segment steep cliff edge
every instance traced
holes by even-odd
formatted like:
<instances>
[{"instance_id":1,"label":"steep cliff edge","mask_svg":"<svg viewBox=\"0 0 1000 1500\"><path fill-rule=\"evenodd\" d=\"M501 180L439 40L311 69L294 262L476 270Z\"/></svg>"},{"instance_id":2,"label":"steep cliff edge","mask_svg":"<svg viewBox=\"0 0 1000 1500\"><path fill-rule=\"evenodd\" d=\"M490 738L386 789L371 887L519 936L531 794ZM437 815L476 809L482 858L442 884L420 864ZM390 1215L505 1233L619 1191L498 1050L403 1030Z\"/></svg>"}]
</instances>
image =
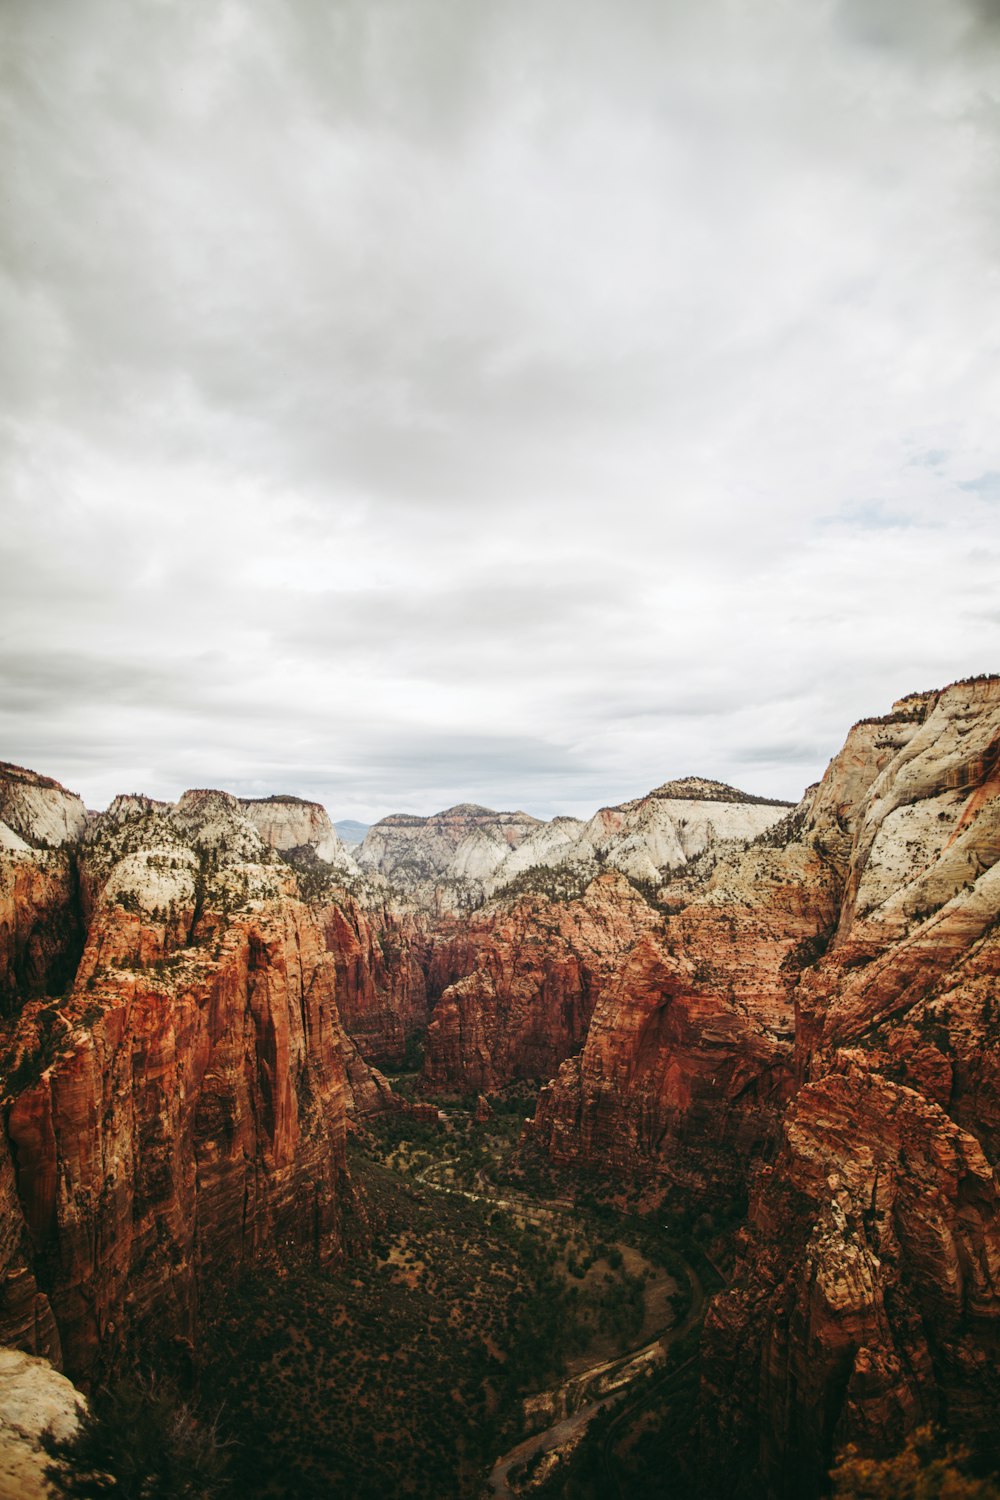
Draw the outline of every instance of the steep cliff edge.
<instances>
[{"instance_id":1,"label":"steep cliff edge","mask_svg":"<svg viewBox=\"0 0 1000 1500\"><path fill-rule=\"evenodd\" d=\"M656 919L647 923L644 937L600 989L584 1047L542 1092L530 1138L560 1162L687 1176L701 1174L710 1189L723 1152L742 1164L769 1139L794 1088L794 989L802 966L824 943L838 911L836 881L829 865L814 849L793 843L783 847L727 848L710 867L662 889Z\"/></svg>"},{"instance_id":2,"label":"steep cliff edge","mask_svg":"<svg viewBox=\"0 0 1000 1500\"><path fill-rule=\"evenodd\" d=\"M640 937L657 919L648 904L622 876L608 873L593 880L575 900L559 901L540 894L489 905L449 931L440 931L428 967L430 993L439 993L427 1033L425 1080L435 1088L488 1091L516 1078L546 1078L583 1042L599 990Z\"/></svg>"},{"instance_id":3,"label":"steep cliff edge","mask_svg":"<svg viewBox=\"0 0 1000 1500\"><path fill-rule=\"evenodd\" d=\"M877 733L899 736L898 748L862 767L850 751L873 726L859 726L814 797L804 836L829 837L843 874L838 924L828 950L797 986L797 1073L803 1084L783 1125L777 1157L754 1179L748 1229L731 1290L714 1305L707 1328L705 1417L709 1447L731 1479L742 1464L776 1493L813 1493L834 1446L853 1440L870 1452L888 1451L917 1420L939 1420L992 1462L999 1462L997 1356L1000 1351L1000 1234L997 1193L1000 1077L1000 679L985 679L901 701Z\"/></svg>"},{"instance_id":4,"label":"steep cliff edge","mask_svg":"<svg viewBox=\"0 0 1000 1500\"><path fill-rule=\"evenodd\" d=\"M309 849L322 861L339 866L347 873L358 875L357 866L338 836L324 807L320 804L288 795L275 795L258 799L239 799L244 814L257 830L265 842L280 852Z\"/></svg>"},{"instance_id":5,"label":"steep cliff edge","mask_svg":"<svg viewBox=\"0 0 1000 1500\"><path fill-rule=\"evenodd\" d=\"M57 848L80 838L87 826L87 814L82 800L55 780L7 762L0 762L0 824L11 830L18 839L34 848ZM0 837L0 846L6 841Z\"/></svg>"},{"instance_id":6,"label":"steep cliff edge","mask_svg":"<svg viewBox=\"0 0 1000 1500\"><path fill-rule=\"evenodd\" d=\"M710 1194L720 1147L736 1172L750 1173L750 1215L732 1285L713 1307L706 1327L703 1412L705 1463L717 1493L814 1495L836 1446L851 1439L878 1453L921 1418L936 1418L996 1460L996 1362L1000 1299L995 1176L1000 1088L1000 679L984 679L901 700L884 719L861 723L793 816L747 848L711 852L660 891L664 926L646 937L598 997L584 1049L542 1094L531 1137L559 1160L697 1177Z\"/></svg>"},{"instance_id":7,"label":"steep cliff edge","mask_svg":"<svg viewBox=\"0 0 1000 1500\"><path fill-rule=\"evenodd\" d=\"M0 1289L0 1339L58 1358L72 1375L86 1378L110 1366L132 1337L192 1337L200 1298L212 1279L263 1248L286 1241L311 1247L321 1259L336 1259L344 1250L343 1217L352 1197L345 1160L346 1119L354 1083L367 1091L374 1083L341 1027L335 1001L336 967L320 926L298 895L295 875L263 842L233 797L191 792L173 809L124 798L95 824L78 855L90 929L71 994L28 1002L3 1040L5 1150L0 1182L6 1207Z\"/></svg>"}]
</instances>

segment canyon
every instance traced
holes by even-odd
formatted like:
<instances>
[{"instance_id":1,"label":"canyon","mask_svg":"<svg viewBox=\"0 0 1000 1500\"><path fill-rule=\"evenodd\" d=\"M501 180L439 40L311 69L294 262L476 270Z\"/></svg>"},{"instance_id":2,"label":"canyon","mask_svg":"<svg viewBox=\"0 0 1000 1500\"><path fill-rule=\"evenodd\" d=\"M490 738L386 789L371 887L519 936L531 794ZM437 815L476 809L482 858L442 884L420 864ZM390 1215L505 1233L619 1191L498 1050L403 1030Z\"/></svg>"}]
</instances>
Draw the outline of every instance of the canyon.
<instances>
[{"instance_id":1,"label":"canyon","mask_svg":"<svg viewBox=\"0 0 1000 1500\"><path fill-rule=\"evenodd\" d=\"M790 1497L820 1494L835 1454L848 1444L879 1457L927 1420L969 1445L985 1466L1000 1466L1000 1203L1000 677L902 697L885 716L855 724L821 780L796 804L770 802L691 776L585 819L535 819L462 803L430 818L393 814L347 850L322 806L285 795L245 800L217 790L187 791L175 804L127 794L96 815L49 777L0 765L0 1034L4 1143L0 1156L0 1342L49 1361L87 1389L112 1376L137 1346L188 1358L221 1280L279 1250L341 1269L377 1231L349 1151L379 1121L432 1128L448 1100L479 1099L486 1112L526 1087L540 1088L516 1150L521 1170L632 1193L655 1216L714 1223L704 1252L724 1261L697 1348L697 1395L688 1440L705 1494Z\"/></svg>"}]
</instances>

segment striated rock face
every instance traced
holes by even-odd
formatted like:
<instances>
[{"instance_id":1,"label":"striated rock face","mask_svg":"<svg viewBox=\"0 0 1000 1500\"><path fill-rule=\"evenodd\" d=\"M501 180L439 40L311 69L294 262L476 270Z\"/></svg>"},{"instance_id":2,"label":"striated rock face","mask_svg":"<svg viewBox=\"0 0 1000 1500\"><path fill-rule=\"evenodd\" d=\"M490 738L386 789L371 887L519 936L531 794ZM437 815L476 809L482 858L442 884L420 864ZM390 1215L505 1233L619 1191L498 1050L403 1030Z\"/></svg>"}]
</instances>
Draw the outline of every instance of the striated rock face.
<instances>
[{"instance_id":1,"label":"striated rock face","mask_svg":"<svg viewBox=\"0 0 1000 1500\"><path fill-rule=\"evenodd\" d=\"M338 836L325 809L320 804L289 796L278 795L260 799L241 799L242 810L267 844L278 851L311 849L320 860L337 865L356 873L356 866Z\"/></svg>"},{"instance_id":2,"label":"striated rock face","mask_svg":"<svg viewBox=\"0 0 1000 1500\"><path fill-rule=\"evenodd\" d=\"M855 1440L868 1452L887 1451L918 1420L939 1419L989 1454L994 1441L1000 1293L995 1173L1000 1089L1000 680L987 679L901 700L885 719L856 725L824 778L790 817L749 848L711 849L659 892L665 921L645 934L598 996L585 1044L542 1095L531 1136L560 1161L677 1173L697 1164L704 1187L725 1181L712 1147L751 1173L751 1215L731 1289L715 1302L707 1324L703 1408L706 1465L714 1493L815 1494L837 1445Z\"/></svg>"},{"instance_id":3,"label":"striated rock face","mask_svg":"<svg viewBox=\"0 0 1000 1500\"><path fill-rule=\"evenodd\" d=\"M562 816L546 823L522 813L500 813L464 804L427 819L396 814L370 827L358 856L360 866L376 871L424 907L437 913L466 909L524 879L528 872L566 866L592 878L605 864L643 882L656 882L665 868L679 868L710 845L725 840L754 838L786 815L791 804L770 802L703 778L691 777L664 785L642 798L597 812L588 822Z\"/></svg>"},{"instance_id":4,"label":"striated rock face","mask_svg":"<svg viewBox=\"0 0 1000 1500\"><path fill-rule=\"evenodd\" d=\"M55 848L78 839L86 828L87 814L81 799L50 778L8 763L0 762L0 824L5 828L0 837L0 845L16 848L23 844L37 848Z\"/></svg>"},{"instance_id":5,"label":"striated rock face","mask_svg":"<svg viewBox=\"0 0 1000 1500\"><path fill-rule=\"evenodd\" d=\"M850 1065L846 1072L803 1087L788 1115L776 1161L758 1173L732 1290L715 1299L707 1319L703 1373L705 1422L718 1488L728 1490L743 1470L758 1471L761 1488L784 1495L817 1494L834 1451L849 1441L875 1455L894 1452L902 1433L925 1421L939 1422L996 1461L996 1413L1000 1399L1000 1220L995 1172L977 1140L922 1094Z\"/></svg>"},{"instance_id":6,"label":"striated rock face","mask_svg":"<svg viewBox=\"0 0 1000 1500\"><path fill-rule=\"evenodd\" d=\"M295 874L265 845L233 799L219 793L192 793L170 809L126 799L105 814L79 855L90 928L72 992L61 1001L31 1000L3 1041L0 1068L9 1081L0 1194L6 1194L0 1265L0 1338L58 1355L72 1375L91 1377L110 1366L131 1337L191 1337L206 1286L260 1248L287 1241L312 1247L323 1260L343 1253L343 1215L352 1198L344 1161L347 1110L375 1108L380 1090L341 1028L335 1000L336 966L319 923L299 898Z\"/></svg>"},{"instance_id":7,"label":"striated rock face","mask_svg":"<svg viewBox=\"0 0 1000 1500\"><path fill-rule=\"evenodd\" d=\"M659 881L662 870L681 868L712 844L730 840L750 840L765 832L789 812L791 804L752 797L725 784L698 777L688 777L665 784L641 798L601 810L583 826L569 858L603 858L609 864L642 881Z\"/></svg>"},{"instance_id":8,"label":"striated rock face","mask_svg":"<svg viewBox=\"0 0 1000 1500\"><path fill-rule=\"evenodd\" d=\"M710 1319L706 1373L712 1451L756 1462L763 1486L811 1494L833 1447L852 1439L868 1451L887 1451L920 1419L941 1420L995 1463L1000 1280L997 1198L1000 957L1000 680L988 679L901 701L882 725L858 727L813 801L811 826L830 841L843 880L838 925L827 954L803 975L797 990L797 1073L804 1083L785 1124L776 1162L755 1179L748 1234L732 1289ZM861 735L876 737L867 767L851 752Z\"/></svg>"},{"instance_id":9,"label":"striated rock face","mask_svg":"<svg viewBox=\"0 0 1000 1500\"><path fill-rule=\"evenodd\" d=\"M461 804L427 818L403 814L389 816L369 828L356 857L360 868L381 874L397 888L430 909L449 909L455 905L458 892L447 887L473 886L493 875L509 852L543 824L524 812L500 813L471 804Z\"/></svg>"},{"instance_id":10,"label":"striated rock face","mask_svg":"<svg viewBox=\"0 0 1000 1500\"><path fill-rule=\"evenodd\" d=\"M582 1053L564 1064L554 1082L542 1092L531 1136L559 1161L674 1173L687 1149L713 1165L721 1148L746 1160L770 1138L794 1086L794 990L803 964L822 947L837 914L837 889L831 870L812 848L795 843L779 849L762 846L724 853L712 868L660 891L665 914L647 925L646 935L602 986Z\"/></svg>"},{"instance_id":11,"label":"striated rock face","mask_svg":"<svg viewBox=\"0 0 1000 1500\"><path fill-rule=\"evenodd\" d=\"M42 1434L50 1429L57 1438L64 1439L73 1435L86 1404L83 1397L66 1378L45 1361L13 1349L0 1349L0 1500L47 1500L53 1492L45 1478L45 1468L49 1460L41 1445Z\"/></svg>"},{"instance_id":12,"label":"striated rock face","mask_svg":"<svg viewBox=\"0 0 1000 1500\"><path fill-rule=\"evenodd\" d=\"M1000 1309L996 1184L1000 1082L1000 679L985 679L901 700L885 719L861 724L793 816L744 852L732 848L705 856L659 894L668 914L598 998L585 1046L543 1094L532 1135L561 1160L673 1170L686 1150L714 1170L705 1145L723 1144L751 1175L750 1217L732 1286L712 1307L706 1328L703 1402L704 1460L712 1493L814 1495L836 1447L851 1439L870 1452L885 1450L920 1419L938 1419L996 1462L996 1362Z\"/></svg>"},{"instance_id":13,"label":"striated rock face","mask_svg":"<svg viewBox=\"0 0 1000 1500\"><path fill-rule=\"evenodd\" d=\"M615 873L595 879L576 900L565 902L538 895L484 909L438 941L430 960L429 981L432 992L440 992L427 1033L426 1078L433 1087L489 1091L514 1078L546 1078L583 1041L599 991L643 932L653 926L656 915L630 884Z\"/></svg>"},{"instance_id":14,"label":"striated rock face","mask_svg":"<svg viewBox=\"0 0 1000 1500\"><path fill-rule=\"evenodd\" d=\"M338 1007L342 1022L365 1058L384 1065L400 1065L409 1039L425 1027L429 1015L424 971L426 939L418 920L411 915L398 913L388 906L364 905L347 891L339 890L315 907L316 918L335 964Z\"/></svg>"}]
</instances>

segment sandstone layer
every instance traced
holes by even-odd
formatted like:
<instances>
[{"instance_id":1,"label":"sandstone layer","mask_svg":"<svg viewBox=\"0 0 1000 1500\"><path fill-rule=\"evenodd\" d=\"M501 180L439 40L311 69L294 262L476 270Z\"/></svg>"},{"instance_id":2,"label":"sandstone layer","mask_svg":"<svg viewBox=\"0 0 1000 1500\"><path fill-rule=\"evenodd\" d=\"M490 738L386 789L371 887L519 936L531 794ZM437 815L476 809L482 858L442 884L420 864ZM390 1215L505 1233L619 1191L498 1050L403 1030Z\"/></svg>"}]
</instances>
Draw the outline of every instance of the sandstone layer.
<instances>
[{"instance_id":1,"label":"sandstone layer","mask_svg":"<svg viewBox=\"0 0 1000 1500\"><path fill-rule=\"evenodd\" d=\"M56 848L80 838L87 824L87 814L82 800L52 779L13 764L0 761L0 824L13 833L19 842L37 848ZM0 845L7 841L10 847L19 847L0 837Z\"/></svg>"},{"instance_id":2,"label":"sandstone layer","mask_svg":"<svg viewBox=\"0 0 1000 1500\"><path fill-rule=\"evenodd\" d=\"M575 901L559 901L540 894L486 907L450 932L440 931L429 963L428 982L432 994L439 994L427 1032L426 1083L436 1088L488 1092L515 1078L548 1078L567 1055L581 1046L601 987L656 918L647 903L623 877L610 873L593 880Z\"/></svg>"},{"instance_id":3,"label":"sandstone layer","mask_svg":"<svg viewBox=\"0 0 1000 1500\"><path fill-rule=\"evenodd\" d=\"M85 1404L84 1399L67 1378L59 1373L46 1361L12 1349L0 1349L0 1500L47 1500L54 1493L44 1475L49 1460L42 1446L42 1434L48 1431L61 1440L73 1435Z\"/></svg>"},{"instance_id":4,"label":"sandstone layer","mask_svg":"<svg viewBox=\"0 0 1000 1500\"><path fill-rule=\"evenodd\" d=\"M1 1189L5 1208L0 1289L0 1339L56 1357L73 1376L92 1377L113 1364L130 1339L192 1338L206 1286L260 1249L286 1242L309 1246L324 1260L343 1254L345 1213L352 1199L344 1155L347 1111L376 1107L380 1089L341 1027L336 1004L336 965L319 922L300 898L295 874L262 840L235 800L221 793L199 791L168 808L139 799L122 799L96 822L78 853L81 900L88 924L86 943L70 994L26 1001L3 1041L2 1070L8 1082Z\"/></svg>"},{"instance_id":5,"label":"sandstone layer","mask_svg":"<svg viewBox=\"0 0 1000 1500\"><path fill-rule=\"evenodd\" d=\"M814 1495L837 1445L856 1440L866 1452L884 1452L921 1419L938 1419L995 1461L1000 1273L996 1179L1000 1085L1000 681L994 677L900 700L886 718L857 724L825 775L792 816L748 848L707 855L659 892L666 916L599 995L585 1045L542 1096L532 1136L561 1161L673 1173L692 1154L710 1192L715 1165L708 1147L724 1147L750 1182L750 1213L732 1286L713 1305L706 1328L703 1414L706 1467L718 1494Z\"/></svg>"},{"instance_id":6,"label":"sandstone layer","mask_svg":"<svg viewBox=\"0 0 1000 1500\"><path fill-rule=\"evenodd\" d=\"M524 813L500 813L466 803L427 818L405 815L393 815L370 827L357 857L360 867L380 874L411 901L437 914L471 910L486 898L537 882L544 870L562 867L575 870L577 882L591 878L607 865L641 882L657 882L665 869L679 868L716 842L753 839L787 814L790 805L757 798L705 778L689 777L663 785L643 797L598 811L588 822L562 816L545 823Z\"/></svg>"}]
</instances>

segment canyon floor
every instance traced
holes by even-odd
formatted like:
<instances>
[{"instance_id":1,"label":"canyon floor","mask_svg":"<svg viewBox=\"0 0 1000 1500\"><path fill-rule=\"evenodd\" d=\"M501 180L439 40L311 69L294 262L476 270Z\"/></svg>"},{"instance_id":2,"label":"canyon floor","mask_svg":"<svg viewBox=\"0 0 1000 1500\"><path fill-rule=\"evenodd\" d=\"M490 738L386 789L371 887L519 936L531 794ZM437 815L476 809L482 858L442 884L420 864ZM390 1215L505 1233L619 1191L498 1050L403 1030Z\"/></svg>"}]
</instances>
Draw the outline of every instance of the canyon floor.
<instances>
[{"instance_id":1,"label":"canyon floor","mask_svg":"<svg viewBox=\"0 0 1000 1500\"><path fill-rule=\"evenodd\" d=\"M341 1274L324 1273L303 1257L269 1257L219 1294L193 1378L200 1403L220 1405L220 1433L232 1443L238 1492L264 1497L395 1494L422 1497L537 1494L590 1493L579 1485L581 1468L633 1495L661 1493L660 1433L665 1376L673 1379L669 1428L675 1486L693 1480L678 1439L693 1415L690 1363L704 1306L702 1283L721 1284L703 1245L687 1230L666 1227L661 1210L624 1204L609 1183L593 1183L578 1203L564 1173L524 1170L516 1157L526 1093L493 1100L497 1113L477 1122L473 1100L443 1100L439 1124L384 1118L359 1135L348 1155L369 1214L370 1249ZM716 1253L726 1240L700 1225Z\"/></svg>"}]
</instances>

